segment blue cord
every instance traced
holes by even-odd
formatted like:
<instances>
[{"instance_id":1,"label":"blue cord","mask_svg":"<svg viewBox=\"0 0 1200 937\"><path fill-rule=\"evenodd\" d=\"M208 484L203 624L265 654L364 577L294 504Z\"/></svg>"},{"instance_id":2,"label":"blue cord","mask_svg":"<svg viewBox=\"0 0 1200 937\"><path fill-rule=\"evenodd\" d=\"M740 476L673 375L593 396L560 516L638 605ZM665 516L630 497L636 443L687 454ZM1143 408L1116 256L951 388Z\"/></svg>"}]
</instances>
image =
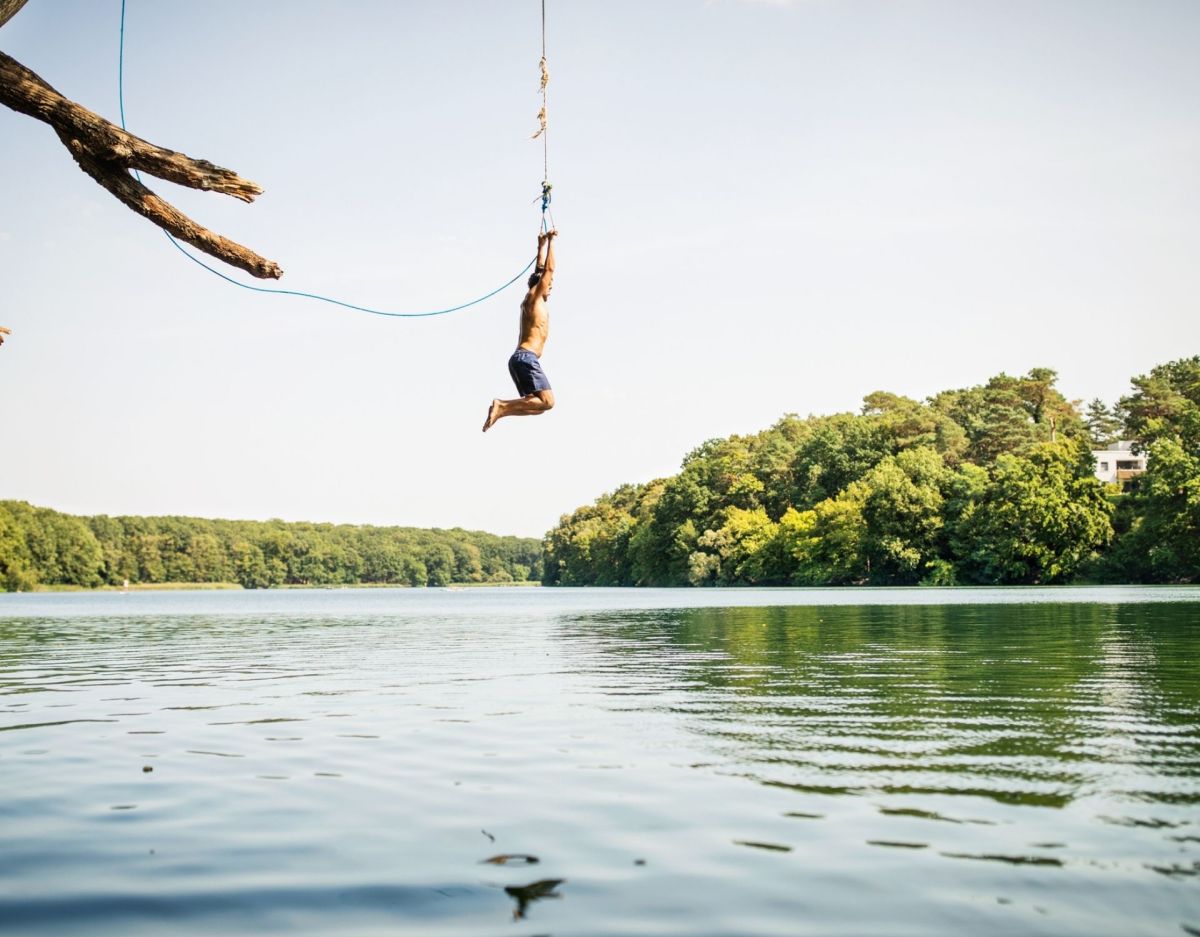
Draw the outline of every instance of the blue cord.
<instances>
[{"instance_id":1,"label":"blue cord","mask_svg":"<svg viewBox=\"0 0 1200 937\"><path fill-rule=\"evenodd\" d=\"M449 308L425 312L406 313L385 311L353 304L313 293L275 288L253 286L239 281L212 267L188 251L168 232L164 230L164 234L174 247L188 259L214 275L236 286L255 292L298 297L311 299L374 315L398 318L416 318L438 316L462 310L490 299L522 278L536 264L536 257L518 274L501 286L475 300ZM127 130L125 117L123 80L126 0L121 0L120 34L118 78L119 111L122 130ZM548 206L548 187L544 187L542 229L546 228L545 214ZM141 183L141 174L134 169L134 177Z\"/></svg>"}]
</instances>

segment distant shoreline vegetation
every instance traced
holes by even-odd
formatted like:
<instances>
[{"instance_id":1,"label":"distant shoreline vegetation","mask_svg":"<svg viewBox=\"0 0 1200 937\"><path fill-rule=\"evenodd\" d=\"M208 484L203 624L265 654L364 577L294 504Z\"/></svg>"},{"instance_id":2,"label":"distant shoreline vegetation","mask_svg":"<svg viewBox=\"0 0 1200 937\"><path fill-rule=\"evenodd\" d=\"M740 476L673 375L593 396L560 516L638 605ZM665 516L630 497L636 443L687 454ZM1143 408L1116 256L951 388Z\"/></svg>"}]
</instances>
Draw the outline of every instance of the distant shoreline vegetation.
<instances>
[{"instance_id":1,"label":"distant shoreline vegetation","mask_svg":"<svg viewBox=\"0 0 1200 937\"><path fill-rule=\"evenodd\" d=\"M538 582L541 578L541 541L458 529L428 529L304 523L213 520L184 517L80 517L15 501L0 501L0 591L110 587L185 588L393 585L411 587Z\"/></svg>"},{"instance_id":2,"label":"distant shoreline vegetation","mask_svg":"<svg viewBox=\"0 0 1200 937\"><path fill-rule=\"evenodd\" d=\"M127 585L112 585L87 586L64 584L40 584L28 591L54 593L91 592L120 592L207 591L242 591L246 588L237 582L188 582L134 583ZM281 584L269 587L280 590L307 589L320 589L335 590L340 589L413 588L404 583L389 583L359 582L348 584ZM541 587L541 582L536 580L451 583L445 587L452 590L483 587Z\"/></svg>"},{"instance_id":3,"label":"distant shoreline vegetation","mask_svg":"<svg viewBox=\"0 0 1200 937\"><path fill-rule=\"evenodd\" d=\"M645 484L625 485L564 517L543 541L470 531L165 517L77 517L15 501L0 501L0 591L139 586L175 587L434 586L537 583L568 586L679 586L970 585L1200 582L1200 355L1164 364L1132 380L1133 392L1111 407L1096 399L1083 409L1056 390L1057 373L1040 367L1019 378L1001 374L982 385L940 393L922 402L880 391L867 395L861 412L802 418L790 414L759 434L710 440L686 456L679 474ZM1120 438L1149 454L1147 470L1124 490L1098 481L1092 451Z\"/></svg>"},{"instance_id":4,"label":"distant shoreline vegetation","mask_svg":"<svg viewBox=\"0 0 1200 937\"><path fill-rule=\"evenodd\" d=\"M1056 371L1040 367L1019 378L1000 373L982 385L939 393L921 402L882 391L867 395L861 412L802 418L790 414L759 434L709 440L687 455L678 474L644 484L625 485L564 517L546 537L543 580L546 585L655 586L756 585L967 585L1200 582L1200 355L1162 365L1132 380L1133 391L1112 407L1097 399L1084 408L1056 390ZM1149 456L1147 471L1123 489L1099 481L1091 449L1128 439Z\"/></svg>"}]
</instances>

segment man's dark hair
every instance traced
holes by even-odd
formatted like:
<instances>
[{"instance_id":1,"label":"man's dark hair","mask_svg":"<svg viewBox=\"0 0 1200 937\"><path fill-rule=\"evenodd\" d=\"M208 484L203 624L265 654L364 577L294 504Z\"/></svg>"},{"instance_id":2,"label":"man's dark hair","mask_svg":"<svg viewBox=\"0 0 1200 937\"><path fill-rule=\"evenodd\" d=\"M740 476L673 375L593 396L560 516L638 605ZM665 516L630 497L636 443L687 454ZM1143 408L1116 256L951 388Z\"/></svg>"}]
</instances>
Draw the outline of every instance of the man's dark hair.
<instances>
[{"instance_id":1,"label":"man's dark hair","mask_svg":"<svg viewBox=\"0 0 1200 937\"><path fill-rule=\"evenodd\" d=\"M538 285L543 275L542 271L538 270L531 274L528 280L528 287L531 289Z\"/></svg>"}]
</instances>

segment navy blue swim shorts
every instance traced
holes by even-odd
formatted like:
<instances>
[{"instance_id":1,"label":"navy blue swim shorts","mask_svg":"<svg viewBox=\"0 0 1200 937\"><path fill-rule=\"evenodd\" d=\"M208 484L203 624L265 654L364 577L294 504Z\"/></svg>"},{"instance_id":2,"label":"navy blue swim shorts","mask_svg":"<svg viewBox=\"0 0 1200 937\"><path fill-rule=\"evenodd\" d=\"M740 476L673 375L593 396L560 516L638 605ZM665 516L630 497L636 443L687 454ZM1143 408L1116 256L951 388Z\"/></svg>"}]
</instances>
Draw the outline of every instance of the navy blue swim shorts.
<instances>
[{"instance_id":1,"label":"navy blue swim shorts","mask_svg":"<svg viewBox=\"0 0 1200 937\"><path fill-rule=\"evenodd\" d=\"M542 369L537 355L526 349L518 348L509 359L508 366L509 372L519 394L524 397L542 390L550 390L551 386L546 374Z\"/></svg>"}]
</instances>

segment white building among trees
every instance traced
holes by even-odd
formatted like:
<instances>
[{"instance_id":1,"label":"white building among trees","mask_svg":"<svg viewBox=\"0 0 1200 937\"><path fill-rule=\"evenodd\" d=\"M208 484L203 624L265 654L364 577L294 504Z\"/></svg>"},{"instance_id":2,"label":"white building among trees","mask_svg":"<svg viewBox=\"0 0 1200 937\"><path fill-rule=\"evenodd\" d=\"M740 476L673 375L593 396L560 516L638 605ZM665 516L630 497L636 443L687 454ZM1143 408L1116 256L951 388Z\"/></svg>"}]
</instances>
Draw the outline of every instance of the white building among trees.
<instances>
[{"instance_id":1,"label":"white building among trees","mask_svg":"<svg viewBox=\"0 0 1200 937\"><path fill-rule=\"evenodd\" d=\"M1107 448L1091 450L1095 461L1095 475L1102 482L1116 484L1126 487L1131 480L1146 471L1147 457L1145 453L1133 454L1131 441L1122 440L1110 444Z\"/></svg>"}]
</instances>

